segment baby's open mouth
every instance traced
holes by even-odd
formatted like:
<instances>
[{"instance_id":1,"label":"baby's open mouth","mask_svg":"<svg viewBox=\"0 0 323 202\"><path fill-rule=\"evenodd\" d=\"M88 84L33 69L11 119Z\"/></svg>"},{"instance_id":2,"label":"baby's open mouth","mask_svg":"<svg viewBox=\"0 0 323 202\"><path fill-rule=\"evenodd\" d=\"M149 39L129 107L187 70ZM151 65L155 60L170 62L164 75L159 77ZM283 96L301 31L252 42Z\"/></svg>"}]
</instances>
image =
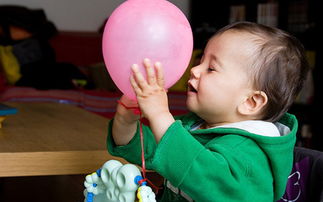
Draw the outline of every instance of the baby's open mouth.
<instances>
[{"instance_id":1,"label":"baby's open mouth","mask_svg":"<svg viewBox=\"0 0 323 202\"><path fill-rule=\"evenodd\" d=\"M197 93L197 91L189 82L188 85L188 89L190 92L194 92Z\"/></svg>"}]
</instances>

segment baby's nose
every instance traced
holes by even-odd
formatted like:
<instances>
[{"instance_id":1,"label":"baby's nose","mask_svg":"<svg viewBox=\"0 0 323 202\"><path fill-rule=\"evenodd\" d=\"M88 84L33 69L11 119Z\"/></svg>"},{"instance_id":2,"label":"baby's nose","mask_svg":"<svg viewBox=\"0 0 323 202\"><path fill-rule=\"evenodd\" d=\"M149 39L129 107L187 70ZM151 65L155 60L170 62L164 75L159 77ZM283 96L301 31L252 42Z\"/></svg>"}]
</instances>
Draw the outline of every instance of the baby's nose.
<instances>
[{"instance_id":1,"label":"baby's nose","mask_svg":"<svg viewBox=\"0 0 323 202\"><path fill-rule=\"evenodd\" d=\"M195 78L199 78L200 72L198 66L193 67L190 71L191 75L191 77Z\"/></svg>"}]
</instances>

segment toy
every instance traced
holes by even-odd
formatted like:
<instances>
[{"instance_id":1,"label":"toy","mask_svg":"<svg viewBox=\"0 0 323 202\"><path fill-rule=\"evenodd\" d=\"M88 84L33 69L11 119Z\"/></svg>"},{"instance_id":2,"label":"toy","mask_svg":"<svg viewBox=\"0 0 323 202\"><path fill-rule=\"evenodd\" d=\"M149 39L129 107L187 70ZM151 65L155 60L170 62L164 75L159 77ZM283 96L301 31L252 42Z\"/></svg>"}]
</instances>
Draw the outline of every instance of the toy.
<instances>
[{"instance_id":1,"label":"toy","mask_svg":"<svg viewBox=\"0 0 323 202\"><path fill-rule=\"evenodd\" d=\"M17 109L13 107L11 107L7 105L0 103L0 128L2 128L2 122L6 119L7 115L17 114L15 113L17 113Z\"/></svg>"},{"instance_id":2,"label":"toy","mask_svg":"<svg viewBox=\"0 0 323 202\"><path fill-rule=\"evenodd\" d=\"M131 202L136 200L136 190L139 202L156 202L154 193L149 186L146 185L146 182L141 182L143 179L139 170L136 166L131 164L127 164L123 165L119 161L115 160L110 160L105 163L98 171L86 176L86 180L84 184L86 188L84 191L85 198L85 202Z\"/></svg>"},{"instance_id":3,"label":"toy","mask_svg":"<svg viewBox=\"0 0 323 202\"><path fill-rule=\"evenodd\" d=\"M132 64L138 64L141 72L145 74L143 63L144 58L149 58L154 63L158 61L162 63L165 77L165 88L167 89L173 85L183 74L189 63L193 48L193 40L192 31L189 23L184 14L178 8L168 1L164 0L127 0L114 10L107 22L104 30L102 43L104 60L108 71L112 79L118 88L129 98L135 99L135 93L134 93L129 80L131 73L131 68Z\"/></svg>"}]
</instances>

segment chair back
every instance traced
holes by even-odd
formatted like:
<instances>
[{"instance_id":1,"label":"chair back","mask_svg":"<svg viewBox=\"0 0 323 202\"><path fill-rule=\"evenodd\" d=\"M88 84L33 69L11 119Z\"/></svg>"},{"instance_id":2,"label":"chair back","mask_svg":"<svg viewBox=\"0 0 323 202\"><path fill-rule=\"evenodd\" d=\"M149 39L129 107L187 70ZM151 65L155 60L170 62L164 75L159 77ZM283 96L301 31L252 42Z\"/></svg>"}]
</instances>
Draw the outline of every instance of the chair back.
<instances>
[{"instance_id":1,"label":"chair back","mask_svg":"<svg viewBox=\"0 0 323 202\"><path fill-rule=\"evenodd\" d=\"M277 202L323 202L323 152L306 148L299 147L295 147L294 152L294 163L291 174L289 176L285 193L281 199Z\"/></svg>"}]
</instances>

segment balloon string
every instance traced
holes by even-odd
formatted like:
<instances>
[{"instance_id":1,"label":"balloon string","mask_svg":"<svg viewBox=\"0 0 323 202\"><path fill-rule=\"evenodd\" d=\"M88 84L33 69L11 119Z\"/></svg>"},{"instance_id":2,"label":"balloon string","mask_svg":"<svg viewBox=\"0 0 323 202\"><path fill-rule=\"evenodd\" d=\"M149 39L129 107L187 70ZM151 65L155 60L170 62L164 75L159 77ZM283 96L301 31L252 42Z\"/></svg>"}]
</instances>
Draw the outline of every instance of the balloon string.
<instances>
[{"instance_id":1,"label":"balloon string","mask_svg":"<svg viewBox=\"0 0 323 202\"><path fill-rule=\"evenodd\" d=\"M130 110L132 110L134 114L142 116L140 115L142 115L141 111L139 107L130 107L126 105L122 102L119 100L117 100L117 102L127 109Z\"/></svg>"},{"instance_id":2,"label":"balloon string","mask_svg":"<svg viewBox=\"0 0 323 202\"><path fill-rule=\"evenodd\" d=\"M140 122L139 126L140 132L140 137L141 151L142 169L143 176L143 180L140 181L142 182L147 181L155 190L156 194L157 194L159 189L162 189L155 185L149 180L146 177L146 167L145 163L144 146L144 142L143 125L143 118L142 113L139 107L130 107L126 105L119 100L117 102L127 109L128 109L132 110L134 114L139 115L140 115Z\"/></svg>"},{"instance_id":3,"label":"balloon string","mask_svg":"<svg viewBox=\"0 0 323 202\"><path fill-rule=\"evenodd\" d=\"M140 134L141 150L142 165L143 177L145 180L146 178L146 168L145 163L144 148L144 141L142 121L142 114L140 114Z\"/></svg>"}]
</instances>

